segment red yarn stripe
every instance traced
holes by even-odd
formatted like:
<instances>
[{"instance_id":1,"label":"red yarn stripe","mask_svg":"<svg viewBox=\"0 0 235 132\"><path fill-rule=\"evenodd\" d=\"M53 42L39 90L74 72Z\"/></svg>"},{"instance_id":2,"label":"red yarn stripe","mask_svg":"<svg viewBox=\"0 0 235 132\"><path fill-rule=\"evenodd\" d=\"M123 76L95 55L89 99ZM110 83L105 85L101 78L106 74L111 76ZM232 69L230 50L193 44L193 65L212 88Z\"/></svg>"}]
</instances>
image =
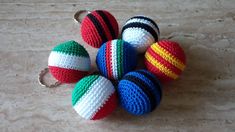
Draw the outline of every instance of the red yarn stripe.
<instances>
[{"instance_id":1,"label":"red yarn stripe","mask_svg":"<svg viewBox=\"0 0 235 132\"><path fill-rule=\"evenodd\" d=\"M94 11L92 14L97 18L99 22L102 26L102 28L104 31L107 38L107 40L112 40L112 37L108 27L107 26L103 19L98 13Z\"/></svg>"},{"instance_id":2,"label":"red yarn stripe","mask_svg":"<svg viewBox=\"0 0 235 132\"><path fill-rule=\"evenodd\" d=\"M117 22L114 16L106 11L104 11L105 14L108 18L115 32L115 36L118 37L119 31L118 23Z\"/></svg>"},{"instance_id":3,"label":"red yarn stripe","mask_svg":"<svg viewBox=\"0 0 235 132\"><path fill-rule=\"evenodd\" d=\"M101 44L98 43L102 42L102 40L95 26L92 21L88 18L86 17L82 22L81 31L83 32L81 33L82 37L84 40L85 41L92 46L96 48L99 48ZM92 31L90 30L87 29L92 29Z\"/></svg>"},{"instance_id":4,"label":"red yarn stripe","mask_svg":"<svg viewBox=\"0 0 235 132\"><path fill-rule=\"evenodd\" d=\"M113 93L105 103L100 109L94 116L92 119L93 120L95 120L100 119L105 117L114 111L117 106L118 102L117 101L117 97L116 93Z\"/></svg>"},{"instance_id":5,"label":"red yarn stripe","mask_svg":"<svg viewBox=\"0 0 235 132\"><path fill-rule=\"evenodd\" d=\"M180 75L182 71L166 60L161 56L152 50L152 48L150 48L146 51L149 52L150 56L151 55L159 62L163 65L165 66L173 72L178 75Z\"/></svg>"},{"instance_id":6,"label":"red yarn stripe","mask_svg":"<svg viewBox=\"0 0 235 132\"><path fill-rule=\"evenodd\" d=\"M168 82L172 80L173 80L173 79L169 77L161 71L156 67L150 63L150 62L145 59L144 64L145 62L145 65L149 71L155 75L162 83Z\"/></svg>"},{"instance_id":7,"label":"red yarn stripe","mask_svg":"<svg viewBox=\"0 0 235 132\"><path fill-rule=\"evenodd\" d=\"M112 72L111 61L112 63L111 58L111 41L108 41L106 45L106 54L105 52L106 56L106 64L108 76L108 78L112 78Z\"/></svg>"},{"instance_id":8,"label":"red yarn stripe","mask_svg":"<svg viewBox=\"0 0 235 132\"><path fill-rule=\"evenodd\" d=\"M178 43L171 41L167 40L163 40L158 42L159 45L170 53L177 58L184 64L186 63L186 58L183 50Z\"/></svg>"},{"instance_id":9,"label":"red yarn stripe","mask_svg":"<svg viewBox=\"0 0 235 132\"><path fill-rule=\"evenodd\" d=\"M74 83L76 82L88 74L88 72L76 70L71 69L67 69L53 66L49 66L50 72L53 76L55 78L62 83Z\"/></svg>"}]
</instances>

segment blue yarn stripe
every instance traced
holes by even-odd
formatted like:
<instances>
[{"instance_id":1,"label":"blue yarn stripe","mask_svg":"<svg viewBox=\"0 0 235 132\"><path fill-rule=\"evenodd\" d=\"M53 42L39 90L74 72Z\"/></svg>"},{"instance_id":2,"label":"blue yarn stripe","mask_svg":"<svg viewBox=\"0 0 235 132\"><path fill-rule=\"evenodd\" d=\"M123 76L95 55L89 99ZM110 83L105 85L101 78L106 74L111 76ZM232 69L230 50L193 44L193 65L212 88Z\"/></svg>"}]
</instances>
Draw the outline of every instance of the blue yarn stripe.
<instances>
[{"instance_id":1,"label":"blue yarn stripe","mask_svg":"<svg viewBox=\"0 0 235 132\"><path fill-rule=\"evenodd\" d=\"M106 78L108 76L107 72L106 63L105 56L104 58L106 51L105 53L106 49L106 44L103 44L100 48L97 54L96 59L97 68L99 69L103 76L104 75Z\"/></svg>"},{"instance_id":2,"label":"blue yarn stripe","mask_svg":"<svg viewBox=\"0 0 235 132\"><path fill-rule=\"evenodd\" d=\"M151 91L149 87L152 87L148 85L149 84L144 81L143 82L143 78L141 79L137 77L134 75L136 73L131 73L133 74L129 74L125 75L123 79L126 80L128 80L135 83L148 97L150 101L151 105L151 111L155 108L156 104L156 101L155 96Z\"/></svg>"}]
</instances>

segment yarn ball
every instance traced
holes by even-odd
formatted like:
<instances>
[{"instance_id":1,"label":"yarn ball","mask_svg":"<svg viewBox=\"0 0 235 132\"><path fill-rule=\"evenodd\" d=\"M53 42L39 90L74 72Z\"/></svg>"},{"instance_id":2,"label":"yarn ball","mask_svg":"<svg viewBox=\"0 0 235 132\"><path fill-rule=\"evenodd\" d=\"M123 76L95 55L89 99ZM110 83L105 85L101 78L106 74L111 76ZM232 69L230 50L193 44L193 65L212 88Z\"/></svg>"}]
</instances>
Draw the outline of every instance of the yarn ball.
<instances>
[{"instance_id":1,"label":"yarn ball","mask_svg":"<svg viewBox=\"0 0 235 132\"><path fill-rule=\"evenodd\" d=\"M146 51L147 47L156 42L159 40L160 33L158 25L151 19L145 16L135 16L127 20L127 21L122 29L122 38L123 40L128 42L134 47L137 49L138 53L143 53Z\"/></svg>"},{"instance_id":2,"label":"yarn ball","mask_svg":"<svg viewBox=\"0 0 235 132\"><path fill-rule=\"evenodd\" d=\"M83 46L72 40L73 41L68 41L60 44L53 48L49 56L48 61L48 65L50 72L56 80L57 79L59 82L64 83L75 83L86 75L87 75L89 70L90 70L91 64L89 55L85 48Z\"/></svg>"},{"instance_id":3,"label":"yarn ball","mask_svg":"<svg viewBox=\"0 0 235 132\"><path fill-rule=\"evenodd\" d=\"M110 40L117 39L119 31L118 23L117 22L114 16L107 11L103 10L95 10L90 13L82 20L81 27L81 35L82 37L85 42L93 47L98 48L104 43Z\"/></svg>"},{"instance_id":4,"label":"yarn ball","mask_svg":"<svg viewBox=\"0 0 235 132\"><path fill-rule=\"evenodd\" d=\"M155 76L146 70L136 70L138 71L133 71L126 74L119 83L117 89L119 96L121 106L128 112L135 115L141 115L146 114L153 111L160 103L162 95L162 88L160 82Z\"/></svg>"},{"instance_id":5,"label":"yarn ball","mask_svg":"<svg viewBox=\"0 0 235 132\"><path fill-rule=\"evenodd\" d=\"M117 80L121 78L122 78L123 75L130 71L134 70L137 64L137 54L134 48L128 43L122 40L118 39L114 40L109 41L102 45L98 51L96 58L96 63L99 70L101 74L108 78L112 80Z\"/></svg>"},{"instance_id":6,"label":"yarn ball","mask_svg":"<svg viewBox=\"0 0 235 132\"><path fill-rule=\"evenodd\" d=\"M73 107L78 114L82 117L86 119L92 120L96 120L101 119L107 116L113 112L117 106L117 95L114 87L110 81L104 77L103 77L99 75L91 75L82 79L76 84L74 89L72 92L72 103Z\"/></svg>"},{"instance_id":7,"label":"yarn ball","mask_svg":"<svg viewBox=\"0 0 235 132\"><path fill-rule=\"evenodd\" d=\"M185 54L183 50L177 42L175 42L167 40L162 40L151 45L147 50L145 54L145 65L147 69L148 70L155 75L164 83L177 79L182 72L185 68L186 63L186 59Z\"/></svg>"}]
</instances>

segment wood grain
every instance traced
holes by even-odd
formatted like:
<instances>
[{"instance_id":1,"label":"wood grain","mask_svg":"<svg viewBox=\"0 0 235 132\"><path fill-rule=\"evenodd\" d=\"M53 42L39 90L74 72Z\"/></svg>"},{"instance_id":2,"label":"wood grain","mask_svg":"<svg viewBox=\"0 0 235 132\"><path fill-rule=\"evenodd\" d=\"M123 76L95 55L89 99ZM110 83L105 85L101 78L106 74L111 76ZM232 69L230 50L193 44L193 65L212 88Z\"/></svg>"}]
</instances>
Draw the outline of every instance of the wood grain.
<instances>
[{"instance_id":1,"label":"wood grain","mask_svg":"<svg viewBox=\"0 0 235 132\"><path fill-rule=\"evenodd\" d=\"M8 0L0 0L0 69L0 131L4 132L59 131L91 131L106 132L110 131L114 132L143 131L157 132L166 131L192 131L235 132L235 0L179 0L175 1L169 0L131 0L127 2L123 0L109 1L103 1L53 0ZM74 85L64 85L55 89L47 89L40 86L37 81L37 77L40 70L47 66L47 59L50 51L56 44L64 41L73 39L84 45L88 50L92 58L93 67L97 50L93 49L85 44L80 37L79 25L73 22L73 15L76 11L83 9L91 10L96 9L105 9L111 12L117 19L121 27L130 16L142 14L151 17L159 24L161 32L161 38L169 38L180 43L187 55L187 66L186 70L178 80L170 84L164 86L164 95L163 100L159 108L149 115L138 117L130 115L119 107L112 115L105 119L100 121L87 121L78 116L71 106L71 91Z\"/></svg>"}]
</instances>

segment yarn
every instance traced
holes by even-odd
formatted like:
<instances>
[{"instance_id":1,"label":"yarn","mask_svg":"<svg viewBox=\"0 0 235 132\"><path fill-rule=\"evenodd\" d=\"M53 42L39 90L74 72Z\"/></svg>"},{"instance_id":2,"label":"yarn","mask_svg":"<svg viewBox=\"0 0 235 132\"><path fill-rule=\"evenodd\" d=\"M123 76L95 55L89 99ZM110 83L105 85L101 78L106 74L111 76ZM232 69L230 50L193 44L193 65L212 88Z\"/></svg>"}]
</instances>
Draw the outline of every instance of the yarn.
<instances>
[{"instance_id":1,"label":"yarn","mask_svg":"<svg viewBox=\"0 0 235 132\"><path fill-rule=\"evenodd\" d=\"M95 10L88 14L83 20L81 24L81 34L84 41L93 47L98 48L104 43L110 40L117 39L119 31L118 23L117 22L114 16L108 12L104 10Z\"/></svg>"},{"instance_id":2,"label":"yarn","mask_svg":"<svg viewBox=\"0 0 235 132\"><path fill-rule=\"evenodd\" d=\"M49 69L51 73L54 77L55 78L62 83L74 83L76 82L86 75L87 75L89 70L90 70L90 66L91 64L89 55L85 48L76 42L72 40L73 41L68 41L60 44L53 48L50 54L48 59L48 63Z\"/></svg>"},{"instance_id":3,"label":"yarn","mask_svg":"<svg viewBox=\"0 0 235 132\"><path fill-rule=\"evenodd\" d=\"M141 115L146 114L154 110L160 103L162 95L161 85L160 83L155 76L146 70L136 70L138 71L133 71L126 74L119 83L117 89L119 96L121 106L128 112L135 115Z\"/></svg>"},{"instance_id":4,"label":"yarn","mask_svg":"<svg viewBox=\"0 0 235 132\"><path fill-rule=\"evenodd\" d=\"M137 49L138 53L143 53L146 51L147 47L151 45L153 43L158 41L160 34L159 28L157 24L151 19L145 16L135 16L127 20L127 21L122 29L122 38L123 40L128 42L134 47Z\"/></svg>"},{"instance_id":5,"label":"yarn","mask_svg":"<svg viewBox=\"0 0 235 132\"><path fill-rule=\"evenodd\" d=\"M186 60L185 54L183 50L177 42L175 42L167 40L164 40L160 41L151 45L147 50L145 54L145 65L147 69L155 75L164 83L177 79L182 72L185 68Z\"/></svg>"},{"instance_id":6,"label":"yarn","mask_svg":"<svg viewBox=\"0 0 235 132\"><path fill-rule=\"evenodd\" d=\"M111 82L107 79L106 78L99 75L91 75L82 79L76 84L74 89L72 92L72 103L73 107L78 114L82 117L86 119L95 120L101 119L107 116L113 112L117 106L117 97L115 89Z\"/></svg>"},{"instance_id":7,"label":"yarn","mask_svg":"<svg viewBox=\"0 0 235 132\"><path fill-rule=\"evenodd\" d=\"M117 40L112 40L107 42L101 46L97 54L96 59L96 63L99 70L101 74L108 78L113 80L117 80L121 78L124 74L132 70L134 70L137 64L137 54L134 48L128 43L122 40L121 40L115 39Z\"/></svg>"}]
</instances>

